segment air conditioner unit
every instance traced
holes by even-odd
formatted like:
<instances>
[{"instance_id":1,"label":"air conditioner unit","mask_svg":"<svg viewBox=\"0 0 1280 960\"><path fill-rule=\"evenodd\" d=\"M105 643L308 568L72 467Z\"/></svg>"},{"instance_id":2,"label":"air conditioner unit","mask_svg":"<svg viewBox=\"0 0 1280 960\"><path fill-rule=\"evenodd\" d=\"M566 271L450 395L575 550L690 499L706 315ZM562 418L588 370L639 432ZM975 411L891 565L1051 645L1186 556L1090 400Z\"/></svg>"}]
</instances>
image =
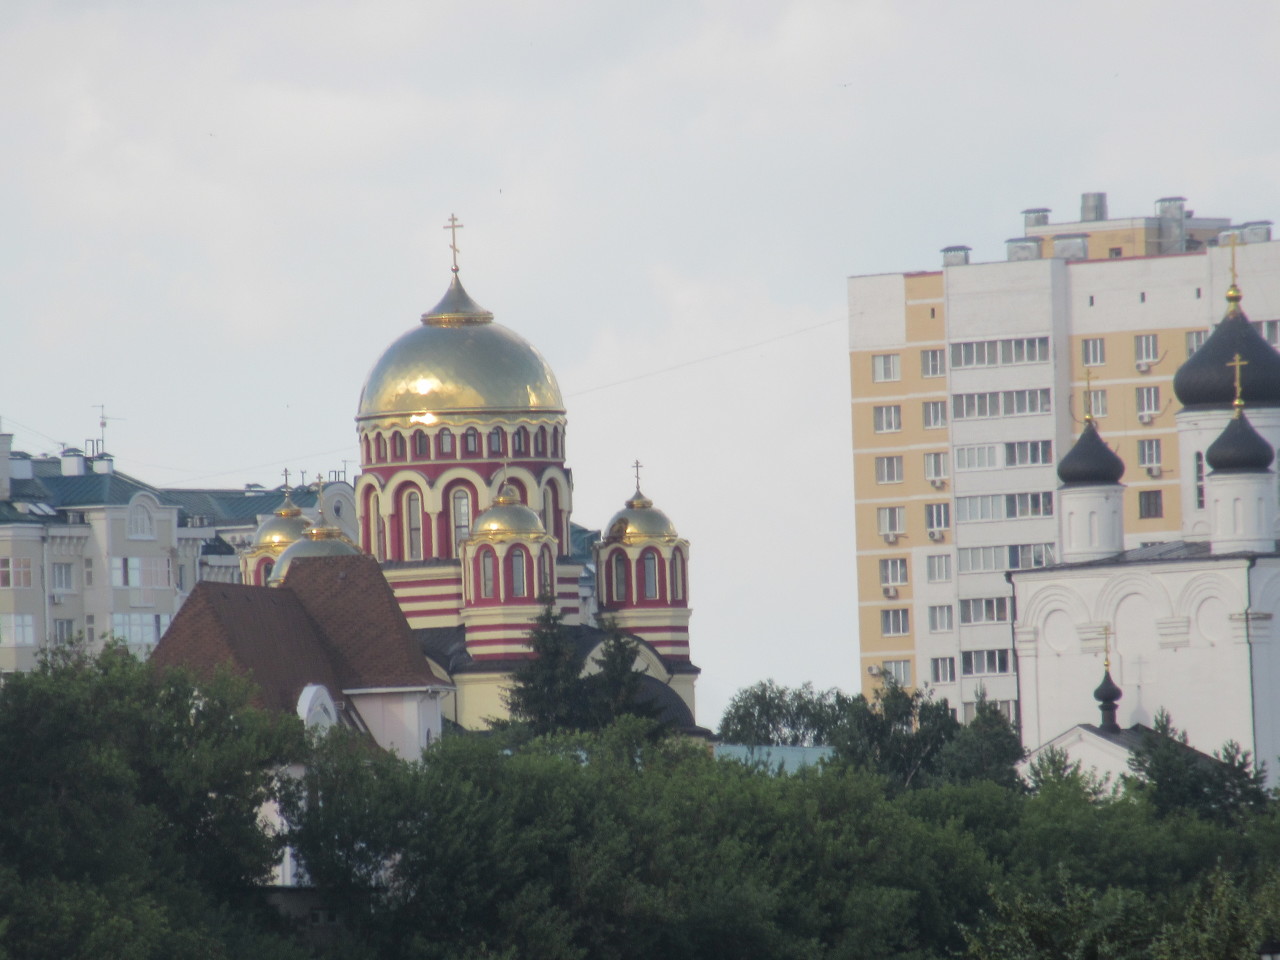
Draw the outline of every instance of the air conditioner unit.
<instances>
[{"instance_id":1,"label":"air conditioner unit","mask_svg":"<svg viewBox=\"0 0 1280 960\"><path fill-rule=\"evenodd\" d=\"M867 667L867 672L869 676L876 677L880 676L882 672L882 668L874 664Z\"/></svg>"},{"instance_id":2,"label":"air conditioner unit","mask_svg":"<svg viewBox=\"0 0 1280 960\"><path fill-rule=\"evenodd\" d=\"M1154 418L1154 414L1149 412L1145 412L1138 414L1139 423L1146 424L1151 423Z\"/></svg>"},{"instance_id":3,"label":"air conditioner unit","mask_svg":"<svg viewBox=\"0 0 1280 960\"><path fill-rule=\"evenodd\" d=\"M944 531L940 529L933 529L928 531L928 536L931 541L939 541L943 539L944 535Z\"/></svg>"},{"instance_id":4,"label":"air conditioner unit","mask_svg":"<svg viewBox=\"0 0 1280 960\"><path fill-rule=\"evenodd\" d=\"M62 605L64 602L64 597L59 594L54 594L50 596L50 603L53 605Z\"/></svg>"},{"instance_id":5,"label":"air conditioner unit","mask_svg":"<svg viewBox=\"0 0 1280 960\"><path fill-rule=\"evenodd\" d=\"M937 478L930 478L929 483L936 489L942 489L946 484L946 478L935 477Z\"/></svg>"},{"instance_id":6,"label":"air conditioner unit","mask_svg":"<svg viewBox=\"0 0 1280 960\"><path fill-rule=\"evenodd\" d=\"M887 532L883 534L884 543L893 544L897 542L898 536L897 532Z\"/></svg>"},{"instance_id":7,"label":"air conditioner unit","mask_svg":"<svg viewBox=\"0 0 1280 960\"><path fill-rule=\"evenodd\" d=\"M884 598L892 599L897 598L898 594L897 586L884 586L882 590Z\"/></svg>"},{"instance_id":8,"label":"air conditioner unit","mask_svg":"<svg viewBox=\"0 0 1280 960\"><path fill-rule=\"evenodd\" d=\"M1150 372L1151 364L1149 361L1138 361L1136 365L1137 372L1144 373Z\"/></svg>"},{"instance_id":9,"label":"air conditioner unit","mask_svg":"<svg viewBox=\"0 0 1280 960\"><path fill-rule=\"evenodd\" d=\"M1146 472L1149 477L1156 478L1160 477L1162 474L1162 467L1159 465L1151 465L1146 467Z\"/></svg>"}]
</instances>

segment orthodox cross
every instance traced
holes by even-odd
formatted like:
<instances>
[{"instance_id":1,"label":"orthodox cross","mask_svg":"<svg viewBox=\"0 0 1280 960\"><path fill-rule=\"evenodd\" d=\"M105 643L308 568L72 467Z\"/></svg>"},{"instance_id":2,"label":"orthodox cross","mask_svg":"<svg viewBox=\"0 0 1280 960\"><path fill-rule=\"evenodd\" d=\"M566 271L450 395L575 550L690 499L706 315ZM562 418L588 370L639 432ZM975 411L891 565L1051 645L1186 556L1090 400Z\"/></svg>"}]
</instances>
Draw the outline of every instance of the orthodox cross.
<instances>
[{"instance_id":1,"label":"orthodox cross","mask_svg":"<svg viewBox=\"0 0 1280 960\"><path fill-rule=\"evenodd\" d=\"M1092 374L1090 368L1086 367L1084 373L1085 382L1084 401L1083 405L1084 411L1084 421L1087 423L1093 421L1093 403L1091 385L1091 380Z\"/></svg>"},{"instance_id":2,"label":"orthodox cross","mask_svg":"<svg viewBox=\"0 0 1280 960\"><path fill-rule=\"evenodd\" d=\"M284 485L287 492L289 485L289 476L290 472L287 468L282 471L282 473L284 480Z\"/></svg>"},{"instance_id":3,"label":"orthodox cross","mask_svg":"<svg viewBox=\"0 0 1280 960\"><path fill-rule=\"evenodd\" d=\"M459 269L457 259L459 251L456 242L456 230L464 227L464 225L458 222L456 216L451 213L449 221L442 229L451 230L451 237L450 248L452 252L452 272L457 273Z\"/></svg>"},{"instance_id":4,"label":"orthodox cross","mask_svg":"<svg viewBox=\"0 0 1280 960\"><path fill-rule=\"evenodd\" d=\"M638 491L640 488L640 471L642 464L636 459L632 465L635 473L636 485Z\"/></svg>"},{"instance_id":5,"label":"orthodox cross","mask_svg":"<svg viewBox=\"0 0 1280 960\"><path fill-rule=\"evenodd\" d=\"M1104 642L1104 669L1109 672L1111 663L1110 658L1110 646L1109 641L1111 629L1109 624L1103 624L1102 630Z\"/></svg>"},{"instance_id":6,"label":"orthodox cross","mask_svg":"<svg viewBox=\"0 0 1280 960\"><path fill-rule=\"evenodd\" d=\"M1228 361L1226 365L1234 368L1234 383L1235 397L1233 403L1236 418L1240 417L1244 404L1242 397L1242 367L1249 363L1237 352L1232 361Z\"/></svg>"}]
</instances>

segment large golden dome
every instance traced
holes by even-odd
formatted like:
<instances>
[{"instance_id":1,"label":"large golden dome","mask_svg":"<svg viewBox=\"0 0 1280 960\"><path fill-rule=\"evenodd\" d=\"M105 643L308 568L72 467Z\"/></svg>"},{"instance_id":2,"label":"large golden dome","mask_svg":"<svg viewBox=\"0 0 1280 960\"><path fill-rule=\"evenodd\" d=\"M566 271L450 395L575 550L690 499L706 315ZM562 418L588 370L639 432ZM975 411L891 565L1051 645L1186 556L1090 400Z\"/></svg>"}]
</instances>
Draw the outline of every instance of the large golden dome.
<instances>
[{"instance_id":1,"label":"large golden dome","mask_svg":"<svg viewBox=\"0 0 1280 960\"><path fill-rule=\"evenodd\" d=\"M654 507L653 502L642 494L637 487L635 495L626 502L626 507L613 516L603 533L603 541L611 543L633 544L653 540L668 542L676 540L679 536L674 525L664 512Z\"/></svg>"},{"instance_id":2,"label":"large golden dome","mask_svg":"<svg viewBox=\"0 0 1280 960\"><path fill-rule=\"evenodd\" d=\"M252 548L265 548L280 551L301 538L312 523L291 500L290 491L286 490L284 500L279 508L256 529L252 544Z\"/></svg>"},{"instance_id":3,"label":"large golden dome","mask_svg":"<svg viewBox=\"0 0 1280 960\"><path fill-rule=\"evenodd\" d=\"M493 322L493 314L479 307L467 294L455 273L448 292L436 307L422 316L422 325L404 334L386 350L368 375L360 398L357 421L389 416L482 414L531 412L563 414L563 400L553 371L535 348L508 328Z\"/></svg>"}]
</instances>

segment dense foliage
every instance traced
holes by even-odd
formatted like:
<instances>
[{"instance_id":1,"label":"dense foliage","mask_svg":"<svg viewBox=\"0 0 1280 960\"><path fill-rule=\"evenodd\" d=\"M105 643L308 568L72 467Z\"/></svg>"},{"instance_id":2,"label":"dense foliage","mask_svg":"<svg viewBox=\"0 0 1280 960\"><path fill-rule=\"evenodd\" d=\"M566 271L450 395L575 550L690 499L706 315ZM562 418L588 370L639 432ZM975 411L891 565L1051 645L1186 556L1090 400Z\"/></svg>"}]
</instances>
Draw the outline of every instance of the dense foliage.
<instances>
[{"instance_id":1,"label":"dense foliage","mask_svg":"<svg viewBox=\"0 0 1280 960\"><path fill-rule=\"evenodd\" d=\"M8 676L0 687L0 958L203 958L294 955L291 943L269 931L276 918L261 907L259 885L278 855L278 841L259 825L260 808L275 796L280 766L302 752L301 725L279 721L248 706L249 688L227 676L198 690L180 671L160 675L116 647L93 658L75 649L56 652L33 673Z\"/></svg>"}]
</instances>

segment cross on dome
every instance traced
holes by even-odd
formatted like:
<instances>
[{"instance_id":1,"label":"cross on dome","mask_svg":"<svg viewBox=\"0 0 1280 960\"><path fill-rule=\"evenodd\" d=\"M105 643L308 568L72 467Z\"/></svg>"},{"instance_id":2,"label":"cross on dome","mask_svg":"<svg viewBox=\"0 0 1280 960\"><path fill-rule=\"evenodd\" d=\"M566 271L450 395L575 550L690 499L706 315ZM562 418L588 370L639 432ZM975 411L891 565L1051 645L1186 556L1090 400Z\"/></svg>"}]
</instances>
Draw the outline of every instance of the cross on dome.
<instances>
[{"instance_id":1,"label":"cross on dome","mask_svg":"<svg viewBox=\"0 0 1280 960\"><path fill-rule=\"evenodd\" d=\"M452 272L457 274L459 270L457 257L458 253L456 230L465 227L457 219L455 215L451 213L449 221L443 228L451 232L450 250L452 251Z\"/></svg>"},{"instance_id":2,"label":"cross on dome","mask_svg":"<svg viewBox=\"0 0 1280 960\"><path fill-rule=\"evenodd\" d=\"M1240 417L1244 404L1242 393L1242 367L1248 365L1248 361L1244 360L1238 351L1232 360L1227 362L1226 365L1234 368L1234 385L1235 395L1233 403L1236 419Z\"/></svg>"}]
</instances>

